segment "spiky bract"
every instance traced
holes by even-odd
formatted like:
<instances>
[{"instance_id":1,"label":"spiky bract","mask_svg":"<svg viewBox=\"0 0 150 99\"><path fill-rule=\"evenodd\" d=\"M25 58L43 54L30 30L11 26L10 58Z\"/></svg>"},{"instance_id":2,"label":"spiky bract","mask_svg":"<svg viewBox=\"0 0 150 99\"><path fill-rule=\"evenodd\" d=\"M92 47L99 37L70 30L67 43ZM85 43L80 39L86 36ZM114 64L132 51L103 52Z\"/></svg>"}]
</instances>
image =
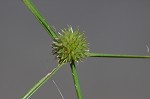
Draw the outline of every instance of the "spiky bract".
<instances>
[{"instance_id":1,"label":"spiky bract","mask_svg":"<svg viewBox=\"0 0 150 99\"><path fill-rule=\"evenodd\" d=\"M80 61L84 58L88 56L87 55L88 51L89 53L88 44L85 39L85 37L84 37L82 32L79 32L79 31L78 27L76 31L73 31L72 27L70 26L69 25L67 29L63 29L61 34L59 34L57 38L54 41L52 45L53 51L52 51L55 56L56 54L57 59L58 57L58 62L60 63L64 62L68 62L71 63L72 61L76 61L76 62Z\"/></svg>"}]
</instances>

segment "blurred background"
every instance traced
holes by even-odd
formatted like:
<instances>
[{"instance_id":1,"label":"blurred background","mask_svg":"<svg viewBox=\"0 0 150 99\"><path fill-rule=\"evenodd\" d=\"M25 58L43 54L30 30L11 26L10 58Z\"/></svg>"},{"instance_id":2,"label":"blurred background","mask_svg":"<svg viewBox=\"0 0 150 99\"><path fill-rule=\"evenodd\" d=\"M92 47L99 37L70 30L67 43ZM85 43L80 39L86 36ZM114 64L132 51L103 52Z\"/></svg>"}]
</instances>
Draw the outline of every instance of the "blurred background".
<instances>
[{"instance_id":1,"label":"blurred background","mask_svg":"<svg viewBox=\"0 0 150 99\"><path fill-rule=\"evenodd\" d=\"M90 51L102 53L123 54L144 55L150 55L148 51L148 46L150 47L150 0L33 0L34 3L50 24L56 28L57 32L68 25L72 25L75 29L79 25L80 30L85 32L85 36L87 36L87 40L90 44ZM57 62L51 51L51 46L52 40L27 8L23 3L22 0L1 0L0 5L0 76L0 99L19 99L38 81L55 67L57 66ZM150 99L150 59L123 59L101 58L89 58L76 65L83 94L84 99ZM67 64L62 68L43 86L29 99L62 99L52 80L55 81L62 93L65 99L77 99L76 96L69 64Z\"/></svg>"}]
</instances>

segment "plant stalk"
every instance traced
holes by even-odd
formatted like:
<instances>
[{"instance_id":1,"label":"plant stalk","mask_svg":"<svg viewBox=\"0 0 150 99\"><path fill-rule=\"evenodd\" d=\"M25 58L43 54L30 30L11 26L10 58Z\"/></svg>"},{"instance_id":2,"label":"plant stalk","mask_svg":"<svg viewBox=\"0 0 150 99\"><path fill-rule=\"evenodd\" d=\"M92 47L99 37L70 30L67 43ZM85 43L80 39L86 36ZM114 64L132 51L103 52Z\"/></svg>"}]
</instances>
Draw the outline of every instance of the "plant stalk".
<instances>
[{"instance_id":1,"label":"plant stalk","mask_svg":"<svg viewBox=\"0 0 150 99\"><path fill-rule=\"evenodd\" d=\"M72 61L72 63L70 65L71 69L74 82L74 84L76 92L78 99L83 99L82 96L80 85L77 72L76 69L76 67L74 61Z\"/></svg>"},{"instance_id":2,"label":"plant stalk","mask_svg":"<svg viewBox=\"0 0 150 99\"><path fill-rule=\"evenodd\" d=\"M29 99L31 95L32 96L44 83L45 83L59 70L64 64L65 63L61 64L60 64L49 73L45 76L38 82L27 92L25 96L24 95L22 99Z\"/></svg>"},{"instance_id":3,"label":"plant stalk","mask_svg":"<svg viewBox=\"0 0 150 99\"><path fill-rule=\"evenodd\" d=\"M34 5L31 0L23 0L24 3L32 13L40 23L45 29L53 40L54 39L57 37L57 34L51 25L48 24L48 23L40 13L36 7Z\"/></svg>"}]
</instances>

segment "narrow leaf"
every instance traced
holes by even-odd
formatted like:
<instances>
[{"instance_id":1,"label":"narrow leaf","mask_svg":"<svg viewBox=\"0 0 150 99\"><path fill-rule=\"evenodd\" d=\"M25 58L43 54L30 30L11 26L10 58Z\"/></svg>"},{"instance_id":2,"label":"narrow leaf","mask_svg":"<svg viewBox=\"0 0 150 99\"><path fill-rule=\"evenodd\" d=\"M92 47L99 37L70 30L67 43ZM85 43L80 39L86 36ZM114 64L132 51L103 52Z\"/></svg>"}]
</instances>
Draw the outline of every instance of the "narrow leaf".
<instances>
[{"instance_id":1,"label":"narrow leaf","mask_svg":"<svg viewBox=\"0 0 150 99\"><path fill-rule=\"evenodd\" d=\"M98 57L111 58L150 58L150 56L136 55L130 55L116 54L110 54L96 53L89 53L88 56L91 57Z\"/></svg>"},{"instance_id":2,"label":"narrow leaf","mask_svg":"<svg viewBox=\"0 0 150 99\"><path fill-rule=\"evenodd\" d=\"M29 99L31 95L32 96L44 83L45 83L59 70L64 64L65 63L61 64L60 64L49 73L45 76L37 83L30 89L22 99Z\"/></svg>"},{"instance_id":3,"label":"narrow leaf","mask_svg":"<svg viewBox=\"0 0 150 99\"><path fill-rule=\"evenodd\" d=\"M48 23L40 13L34 5L31 0L23 0L24 3L32 13L40 23L45 29L45 31L46 29L48 33L53 39L57 37L57 35L55 31Z\"/></svg>"}]
</instances>

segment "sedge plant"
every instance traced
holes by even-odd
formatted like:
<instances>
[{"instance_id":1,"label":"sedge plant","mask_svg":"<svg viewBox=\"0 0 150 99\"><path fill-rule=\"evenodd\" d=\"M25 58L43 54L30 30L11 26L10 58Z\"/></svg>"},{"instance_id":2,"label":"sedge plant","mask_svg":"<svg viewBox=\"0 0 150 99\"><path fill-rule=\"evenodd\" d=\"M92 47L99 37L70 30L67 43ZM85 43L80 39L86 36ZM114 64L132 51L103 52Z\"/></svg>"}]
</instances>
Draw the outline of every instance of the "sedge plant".
<instances>
[{"instance_id":1,"label":"sedge plant","mask_svg":"<svg viewBox=\"0 0 150 99\"><path fill-rule=\"evenodd\" d=\"M32 2L31 0L23 0L24 3L27 7L32 13L39 22L45 29L53 40L52 47L53 51L52 49L53 56L54 54L58 60L58 66L57 66L49 73L36 83L22 98L23 99L28 99L45 83L62 67L67 63L71 64L70 65L71 70L75 88L77 97L79 99L83 99L83 98L80 86L77 72L75 64L77 62L83 61L85 58L90 57L95 57L114 58L142 58L147 59L145 58L150 58L150 56L131 55L110 54L98 53L91 53L89 50L89 43L87 43L86 38L84 35L84 33L79 30L79 28L78 27L75 31L71 26L69 26L66 28L61 30L61 33L57 33L54 28L50 25L48 23L45 19L40 13Z\"/></svg>"}]
</instances>

